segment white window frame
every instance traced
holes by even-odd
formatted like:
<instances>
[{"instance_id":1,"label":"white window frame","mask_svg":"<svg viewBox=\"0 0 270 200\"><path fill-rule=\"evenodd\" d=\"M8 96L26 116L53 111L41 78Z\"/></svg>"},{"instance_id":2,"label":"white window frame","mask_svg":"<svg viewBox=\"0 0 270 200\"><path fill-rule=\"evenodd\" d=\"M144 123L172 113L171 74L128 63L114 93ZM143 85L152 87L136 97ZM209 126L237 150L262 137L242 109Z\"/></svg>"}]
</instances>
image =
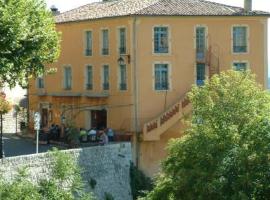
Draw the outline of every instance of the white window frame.
<instances>
[{"instance_id":1,"label":"white window frame","mask_svg":"<svg viewBox=\"0 0 270 200\"><path fill-rule=\"evenodd\" d=\"M173 88L172 83L172 67L171 62L165 61L155 61L152 65L152 90L156 92L165 92L172 91ZM167 90L156 90L155 87L155 65L157 65L158 64L167 64L168 66L168 83L169 85Z\"/></svg>"},{"instance_id":2,"label":"white window frame","mask_svg":"<svg viewBox=\"0 0 270 200\"><path fill-rule=\"evenodd\" d=\"M152 55L157 56L166 56L171 55L172 44L171 39L172 41L171 33L172 35L171 30L171 26L167 24L160 24L152 26ZM156 53L155 50L155 28L159 28L160 27L164 27L168 28L168 53Z\"/></svg>"},{"instance_id":3,"label":"white window frame","mask_svg":"<svg viewBox=\"0 0 270 200\"><path fill-rule=\"evenodd\" d=\"M40 76L36 78L36 88L39 89L45 89L45 79L44 75L42 76ZM43 87L41 87L43 88L39 87L39 79L43 78L41 79L43 79Z\"/></svg>"},{"instance_id":4,"label":"white window frame","mask_svg":"<svg viewBox=\"0 0 270 200\"><path fill-rule=\"evenodd\" d=\"M63 89L68 91L71 90L72 90L73 86L73 81L72 80L73 76L72 78L73 73L72 72L73 72L72 67L71 65L63 65L63 72L62 70L63 78ZM70 68L71 69L71 87L69 88L66 87L65 82L65 77L66 79L65 74L65 68Z\"/></svg>"},{"instance_id":5,"label":"white window frame","mask_svg":"<svg viewBox=\"0 0 270 200\"><path fill-rule=\"evenodd\" d=\"M250 50L250 30L249 25L245 24L233 24L231 27L231 51L233 55L248 54L249 54ZM247 44L246 43L247 47L247 51L245 52L234 52L234 50L233 46L234 48L233 44L234 46L233 39L234 39L233 36L233 28L236 27L246 27L247 32L246 35L247 39L246 37L247 42L246 40Z\"/></svg>"},{"instance_id":6,"label":"white window frame","mask_svg":"<svg viewBox=\"0 0 270 200\"><path fill-rule=\"evenodd\" d=\"M233 60L231 64L232 67L231 68L236 71L234 65L236 63L246 63L246 70L250 70L250 64L248 60Z\"/></svg>"},{"instance_id":7,"label":"white window frame","mask_svg":"<svg viewBox=\"0 0 270 200\"><path fill-rule=\"evenodd\" d=\"M109 56L110 54L110 32L109 28L105 27L103 28L101 28L100 33L100 55L103 56ZM106 30L108 31L108 54L104 55L103 52L103 47L104 43L103 38L103 31Z\"/></svg>"},{"instance_id":8,"label":"white window frame","mask_svg":"<svg viewBox=\"0 0 270 200\"><path fill-rule=\"evenodd\" d=\"M85 67L85 78L84 85L84 89L88 91L93 91L94 89L94 79L93 81L94 77L94 68L92 64L86 64ZM92 89L88 89L87 87L88 81L88 67L91 66L92 70Z\"/></svg>"},{"instance_id":9,"label":"white window frame","mask_svg":"<svg viewBox=\"0 0 270 200\"><path fill-rule=\"evenodd\" d=\"M93 37L94 39L93 34L93 30L91 29L87 29L83 31L83 45L84 43L83 48L83 55L86 57L92 57L94 53L93 50L93 46L94 42ZM86 34L89 30L91 33L92 38L91 39L92 43L91 41L91 51L92 51L91 55L86 55L87 42L86 39Z\"/></svg>"},{"instance_id":10,"label":"white window frame","mask_svg":"<svg viewBox=\"0 0 270 200\"><path fill-rule=\"evenodd\" d=\"M120 92L127 92L128 90L128 67L127 66L129 65L125 64L124 64L126 67L126 90L121 90L120 86L121 82L121 71L119 63L118 65L118 76L117 87Z\"/></svg>"},{"instance_id":11,"label":"white window frame","mask_svg":"<svg viewBox=\"0 0 270 200\"><path fill-rule=\"evenodd\" d=\"M106 63L104 64L102 64L101 69L101 75L100 73L101 77L100 81L101 79L101 87L103 91L109 91L111 88L110 79L111 81L110 76L110 65ZM104 66L108 66L108 79L109 89L108 90L104 90L103 83L104 85Z\"/></svg>"},{"instance_id":12,"label":"white window frame","mask_svg":"<svg viewBox=\"0 0 270 200\"><path fill-rule=\"evenodd\" d=\"M208 26L204 24L198 24L194 26L194 47L195 51L197 47L196 35L197 31L196 33L197 28L203 27L204 29L205 27L205 36L206 46L206 50L210 49L209 48L209 35Z\"/></svg>"},{"instance_id":13,"label":"white window frame","mask_svg":"<svg viewBox=\"0 0 270 200\"><path fill-rule=\"evenodd\" d=\"M128 43L128 37L127 39L128 34L128 30L126 26L118 26L117 28L117 32L116 36L117 46L116 45L118 55L127 55L128 53L128 45L127 47ZM125 54L120 54L120 29L121 29L124 28L125 30L125 35L126 39L125 37L126 42L125 46L126 50Z\"/></svg>"}]
</instances>

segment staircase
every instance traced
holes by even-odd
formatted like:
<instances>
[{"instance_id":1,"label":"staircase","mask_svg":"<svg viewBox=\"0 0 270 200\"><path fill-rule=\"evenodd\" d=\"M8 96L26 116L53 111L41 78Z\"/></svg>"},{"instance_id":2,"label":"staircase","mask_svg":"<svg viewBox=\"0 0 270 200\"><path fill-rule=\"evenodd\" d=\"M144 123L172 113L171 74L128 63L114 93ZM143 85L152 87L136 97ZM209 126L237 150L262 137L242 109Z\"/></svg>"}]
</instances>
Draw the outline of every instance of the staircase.
<instances>
[{"instance_id":1,"label":"staircase","mask_svg":"<svg viewBox=\"0 0 270 200\"><path fill-rule=\"evenodd\" d=\"M212 48L212 47L211 45L207 51L207 55L205 63L206 63L206 64L209 68L209 77L210 79L213 75L221 73L220 72L219 61L219 57L213 53Z\"/></svg>"},{"instance_id":2,"label":"staircase","mask_svg":"<svg viewBox=\"0 0 270 200\"><path fill-rule=\"evenodd\" d=\"M191 110L191 105L185 93L185 95L181 98L173 105L164 112L152 120L144 124L143 129L143 140L146 141L156 141L160 140L160 136L166 131L170 128L176 123L180 121L185 115L185 113L189 113Z\"/></svg>"}]
</instances>

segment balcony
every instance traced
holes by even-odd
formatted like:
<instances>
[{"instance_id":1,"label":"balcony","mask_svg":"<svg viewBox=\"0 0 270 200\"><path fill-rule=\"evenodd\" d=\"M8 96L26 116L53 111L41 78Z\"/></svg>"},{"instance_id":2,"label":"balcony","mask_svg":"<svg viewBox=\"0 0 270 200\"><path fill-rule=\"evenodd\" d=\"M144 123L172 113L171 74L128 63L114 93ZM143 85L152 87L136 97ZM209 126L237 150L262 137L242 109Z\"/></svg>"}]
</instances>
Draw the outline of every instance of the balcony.
<instances>
[{"instance_id":1,"label":"balcony","mask_svg":"<svg viewBox=\"0 0 270 200\"><path fill-rule=\"evenodd\" d=\"M90 49L85 49L85 56L92 56L92 50Z\"/></svg>"},{"instance_id":2,"label":"balcony","mask_svg":"<svg viewBox=\"0 0 270 200\"><path fill-rule=\"evenodd\" d=\"M120 83L119 85L119 89L122 90L127 90L127 84L125 83Z\"/></svg>"},{"instance_id":3,"label":"balcony","mask_svg":"<svg viewBox=\"0 0 270 200\"><path fill-rule=\"evenodd\" d=\"M93 85L89 83L90 84L86 84L86 89L88 90L92 90L93 89Z\"/></svg>"},{"instance_id":4,"label":"balcony","mask_svg":"<svg viewBox=\"0 0 270 200\"><path fill-rule=\"evenodd\" d=\"M119 50L119 54L126 54L126 47L120 47Z\"/></svg>"},{"instance_id":5,"label":"balcony","mask_svg":"<svg viewBox=\"0 0 270 200\"><path fill-rule=\"evenodd\" d=\"M109 49L107 48L102 48L102 55L109 55Z\"/></svg>"},{"instance_id":6,"label":"balcony","mask_svg":"<svg viewBox=\"0 0 270 200\"><path fill-rule=\"evenodd\" d=\"M103 90L109 90L109 83L103 83Z\"/></svg>"}]
</instances>

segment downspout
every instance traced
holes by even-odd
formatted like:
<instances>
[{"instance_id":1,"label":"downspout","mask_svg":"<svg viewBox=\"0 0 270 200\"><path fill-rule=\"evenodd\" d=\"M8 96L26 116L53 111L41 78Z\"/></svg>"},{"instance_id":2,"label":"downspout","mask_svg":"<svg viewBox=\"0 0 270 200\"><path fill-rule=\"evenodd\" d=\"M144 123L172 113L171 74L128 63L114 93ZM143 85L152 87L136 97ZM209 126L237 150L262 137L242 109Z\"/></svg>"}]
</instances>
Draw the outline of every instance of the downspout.
<instances>
[{"instance_id":1,"label":"downspout","mask_svg":"<svg viewBox=\"0 0 270 200\"><path fill-rule=\"evenodd\" d=\"M134 127L136 139L135 144L135 158L136 166L139 167L140 146L140 134L138 128L139 124L138 119L138 78L137 59L137 30L136 28L137 18L138 17L134 16L133 21L133 39L132 44L133 42L133 65L134 69L133 74L133 90L134 96L133 94L134 100L133 98L134 104Z\"/></svg>"}]
</instances>

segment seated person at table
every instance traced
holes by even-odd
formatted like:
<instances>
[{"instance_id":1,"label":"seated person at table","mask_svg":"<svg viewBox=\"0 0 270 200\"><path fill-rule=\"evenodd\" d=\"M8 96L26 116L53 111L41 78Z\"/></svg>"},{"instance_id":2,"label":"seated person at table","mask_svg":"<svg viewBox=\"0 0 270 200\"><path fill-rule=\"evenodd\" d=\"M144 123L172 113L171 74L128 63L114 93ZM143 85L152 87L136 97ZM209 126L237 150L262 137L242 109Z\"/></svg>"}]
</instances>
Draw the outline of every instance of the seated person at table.
<instances>
[{"instance_id":1,"label":"seated person at table","mask_svg":"<svg viewBox=\"0 0 270 200\"><path fill-rule=\"evenodd\" d=\"M108 138L111 143L114 139L114 133L112 129L110 127L107 131Z\"/></svg>"},{"instance_id":2,"label":"seated person at table","mask_svg":"<svg viewBox=\"0 0 270 200\"><path fill-rule=\"evenodd\" d=\"M80 129L80 141L86 142L87 140L87 133L85 129L81 128Z\"/></svg>"},{"instance_id":3,"label":"seated person at table","mask_svg":"<svg viewBox=\"0 0 270 200\"><path fill-rule=\"evenodd\" d=\"M108 144L109 141L108 138L107 134L103 131L100 131L100 135L101 133L100 138L100 144L104 145Z\"/></svg>"},{"instance_id":4,"label":"seated person at table","mask_svg":"<svg viewBox=\"0 0 270 200\"><path fill-rule=\"evenodd\" d=\"M89 138L90 136L90 141L96 141L97 134L97 130L96 132L95 128L92 128L88 133Z\"/></svg>"}]
</instances>

